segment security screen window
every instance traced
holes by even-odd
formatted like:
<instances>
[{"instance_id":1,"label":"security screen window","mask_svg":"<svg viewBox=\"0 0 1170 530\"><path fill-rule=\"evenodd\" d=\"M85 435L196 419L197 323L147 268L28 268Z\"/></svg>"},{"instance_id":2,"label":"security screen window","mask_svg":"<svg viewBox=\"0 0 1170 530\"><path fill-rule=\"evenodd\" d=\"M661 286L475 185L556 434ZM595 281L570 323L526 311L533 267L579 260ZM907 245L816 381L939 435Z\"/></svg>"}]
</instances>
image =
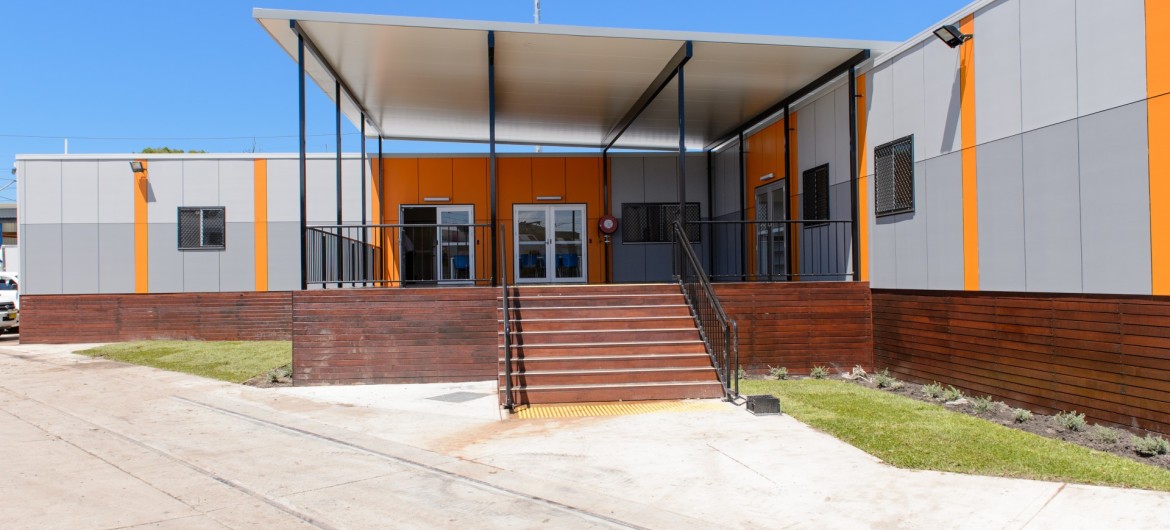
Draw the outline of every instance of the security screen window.
<instances>
[{"instance_id":1,"label":"security screen window","mask_svg":"<svg viewBox=\"0 0 1170 530\"><path fill-rule=\"evenodd\" d=\"M225 248L225 209L221 207L180 207L178 211L178 249L183 250L221 250Z\"/></svg>"},{"instance_id":2,"label":"security screen window","mask_svg":"<svg viewBox=\"0 0 1170 530\"><path fill-rule=\"evenodd\" d=\"M880 216L914 211L914 171L913 136L908 136L880 146L874 149L875 171L875 215Z\"/></svg>"},{"instance_id":3,"label":"security screen window","mask_svg":"<svg viewBox=\"0 0 1170 530\"><path fill-rule=\"evenodd\" d=\"M825 164L820 166L804 171L802 177L804 220L809 221L826 221L830 219L829 208L829 165ZM806 227L818 226L825 223L811 223L806 223Z\"/></svg>"},{"instance_id":4,"label":"security screen window","mask_svg":"<svg viewBox=\"0 0 1170 530\"><path fill-rule=\"evenodd\" d=\"M623 207L622 228L623 243L663 243L673 241L673 223L678 219L679 203L624 203ZM686 203L686 222L690 223L700 221L700 203ZM685 229L689 240L693 243L700 243L700 226L695 224L686 224Z\"/></svg>"}]
</instances>

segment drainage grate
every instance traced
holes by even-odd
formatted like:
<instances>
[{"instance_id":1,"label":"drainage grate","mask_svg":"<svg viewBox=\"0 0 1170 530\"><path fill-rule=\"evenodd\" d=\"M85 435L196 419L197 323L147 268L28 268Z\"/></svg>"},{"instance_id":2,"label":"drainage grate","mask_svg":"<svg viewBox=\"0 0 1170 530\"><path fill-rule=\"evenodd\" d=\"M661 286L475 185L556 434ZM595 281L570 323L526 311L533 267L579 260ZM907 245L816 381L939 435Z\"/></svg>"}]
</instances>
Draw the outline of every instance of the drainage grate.
<instances>
[{"instance_id":1,"label":"drainage grate","mask_svg":"<svg viewBox=\"0 0 1170 530\"><path fill-rule=\"evenodd\" d=\"M490 394L461 391L427 398L433 400L454 403L461 403L470 401L492 395Z\"/></svg>"}]
</instances>

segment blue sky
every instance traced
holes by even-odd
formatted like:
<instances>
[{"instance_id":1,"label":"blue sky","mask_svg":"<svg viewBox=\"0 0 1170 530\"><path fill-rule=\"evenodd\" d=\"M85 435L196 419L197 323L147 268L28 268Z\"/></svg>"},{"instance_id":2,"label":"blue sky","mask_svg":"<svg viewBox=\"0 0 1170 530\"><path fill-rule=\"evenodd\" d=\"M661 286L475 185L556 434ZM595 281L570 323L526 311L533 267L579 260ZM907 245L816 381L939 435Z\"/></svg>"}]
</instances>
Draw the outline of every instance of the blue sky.
<instances>
[{"instance_id":1,"label":"blue sky","mask_svg":"<svg viewBox=\"0 0 1170 530\"><path fill-rule=\"evenodd\" d=\"M297 149L296 67L251 17L252 7L261 7L523 22L532 22L533 0L325 1L295 0L208 0L185 3L152 1L4 2L0 10L0 35L4 85L0 99L0 188L9 184L15 154L62 153L65 138L69 138L69 153L131 153L153 145L221 152L291 152ZM903 41L962 7L969 0L728 0L720 1L542 0L542 23ZM332 103L311 84L308 102L309 150L333 151ZM387 142L387 151L452 150L450 145ZM347 151L359 149L356 130L345 122L343 146ZM0 190L0 202L14 201L15 187Z\"/></svg>"}]
</instances>

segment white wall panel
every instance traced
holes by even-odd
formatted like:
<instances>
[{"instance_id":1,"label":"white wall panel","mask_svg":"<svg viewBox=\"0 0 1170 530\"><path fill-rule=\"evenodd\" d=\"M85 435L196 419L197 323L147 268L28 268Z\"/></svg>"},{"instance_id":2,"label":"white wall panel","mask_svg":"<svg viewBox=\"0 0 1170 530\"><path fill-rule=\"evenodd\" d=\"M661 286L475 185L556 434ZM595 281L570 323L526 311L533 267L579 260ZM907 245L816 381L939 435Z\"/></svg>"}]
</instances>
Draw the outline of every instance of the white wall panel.
<instances>
[{"instance_id":1,"label":"white wall panel","mask_svg":"<svg viewBox=\"0 0 1170 530\"><path fill-rule=\"evenodd\" d=\"M1074 119L1077 115L1077 10L1070 8L1071 0L1028 0L1020 3L1020 27L1026 30L1020 33L1021 80L1022 96L1022 128L1027 131Z\"/></svg>"},{"instance_id":2,"label":"white wall panel","mask_svg":"<svg viewBox=\"0 0 1170 530\"><path fill-rule=\"evenodd\" d=\"M915 138L915 148L921 158L926 159L961 149L961 110L960 101L959 58L958 51L949 47L939 39L932 39L924 43L924 126Z\"/></svg>"},{"instance_id":3,"label":"white wall panel","mask_svg":"<svg viewBox=\"0 0 1170 530\"><path fill-rule=\"evenodd\" d=\"M267 165L268 211L268 219L269 223L284 222L299 223L299 169L297 160L268 160Z\"/></svg>"},{"instance_id":4,"label":"white wall panel","mask_svg":"<svg viewBox=\"0 0 1170 530\"><path fill-rule=\"evenodd\" d=\"M219 187L219 160L184 160L183 165L183 206L221 206Z\"/></svg>"},{"instance_id":5,"label":"white wall panel","mask_svg":"<svg viewBox=\"0 0 1170 530\"><path fill-rule=\"evenodd\" d=\"M73 224L80 223L89 224L96 223L98 218L98 204L96 199L98 195L98 166L96 161L76 160L62 162L62 193L60 198L62 213L62 222L66 224Z\"/></svg>"},{"instance_id":6,"label":"white wall panel","mask_svg":"<svg viewBox=\"0 0 1170 530\"><path fill-rule=\"evenodd\" d=\"M1145 99L1146 90L1145 0L1076 0L1078 93L1079 116L1083 116Z\"/></svg>"},{"instance_id":7,"label":"white wall panel","mask_svg":"<svg viewBox=\"0 0 1170 530\"><path fill-rule=\"evenodd\" d=\"M835 118L834 126L835 130L835 152L831 160L830 173L830 184L836 184L850 181L852 177L850 161L850 121L849 106L855 103L854 98L850 97L847 85L835 90L832 96Z\"/></svg>"},{"instance_id":8,"label":"white wall panel","mask_svg":"<svg viewBox=\"0 0 1170 530\"><path fill-rule=\"evenodd\" d=\"M116 161L104 160L98 162L98 178L97 201L98 219L100 223L134 223L134 207L137 191L134 186L134 175L127 161Z\"/></svg>"},{"instance_id":9,"label":"white wall panel","mask_svg":"<svg viewBox=\"0 0 1170 530\"><path fill-rule=\"evenodd\" d=\"M183 175L184 165L182 160L150 160L147 168L148 182L147 202L148 206L148 223L177 223L177 208L183 204L184 180Z\"/></svg>"},{"instance_id":10,"label":"white wall panel","mask_svg":"<svg viewBox=\"0 0 1170 530\"><path fill-rule=\"evenodd\" d=\"M893 135L887 141L918 133L923 130L925 106L924 83L924 60L923 45L919 44L910 52L902 56L892 64L893 79L891 89L893 100L892 109ZM915 162L925 160L921 150L915 150ZM885 142L879 142L875 145L880 145Z\"/></svg>"},{"instance_id":11,"label":"white wall panel","mask_svg":"<svg viewBox=\"0 0 1170 530\"><path fill-rule=\"evenodd\" d=\"M974 27L975 60L976 138L978 144L983 144L1021 133L1021 100L1020 27L1019 0L1000 0L977 12L975 16Z\"/></svg>"},{"instance_id":12,"label":"white wall panel","mask_svg":"<svg viewBox=\"0 0 1170 530\"><path fill-rule=\"evenodd\" d=\"M254 198L254 180L255 166L253 160L220 160L219 165L219 196L218 205L224 207L227 222L254 222L255 203Z\"/></svg>"},{"instance_id":13,"label":"white wall panel","mask_svg":"<svg viewBox=\"0 0 1170 530\"><path fill-rule=\"evenodd\" d=\"M330 225L337 224L336 184L336 164L333 159L307 160L306 194L307 198L307 219L309 224L323 224Z\"/></svg>"},{"instance_id":14,"label":"white wall panel","mask_svg":"<svg viewBox=\"0 0 1170 530\"><path fill-rule=\"evenodd\" d=\"M869 163L868 171L873 172L873 151L876 146L886 143L894 139L893 114L892 63L887 63L870 71L867 86L867 105L868 109L867 124L866 152Z\"/></svg>"},{"instance_id":15,"label":"white wall panel","mask_svg":"<svg viewBox=\"0 0 1170 530\"><path fill-rule=\"evenodd\" d=\"M25 196L25 200L18 213L21 217L21 224L59 224L62 218L61 205L62 183L62 161L26 161L22 170L18 176L21 188Z\"/></svg>"}]
</instances>

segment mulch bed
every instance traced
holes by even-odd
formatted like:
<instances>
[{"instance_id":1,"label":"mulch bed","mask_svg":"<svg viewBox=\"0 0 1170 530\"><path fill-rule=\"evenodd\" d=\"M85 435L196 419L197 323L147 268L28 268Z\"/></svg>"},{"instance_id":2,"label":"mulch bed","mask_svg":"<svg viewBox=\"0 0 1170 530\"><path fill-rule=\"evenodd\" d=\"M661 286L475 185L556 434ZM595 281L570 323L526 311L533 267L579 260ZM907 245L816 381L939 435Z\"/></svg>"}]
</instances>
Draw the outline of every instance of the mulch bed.
<instances>
[{"instance_id":1,"label":"mulch bed","mask_svg":"<svg viewBox=\"0 0 1170 530\"><path fill-rule=\"evenodd\" d=\"M880 388L874 380L874 373L861 378L852 377L848 374L831 376L830 378L901 395L917 400L942 406L949 410L981 418L1011 428L1025 431L1049 438L1061 440L1155 466L1170 470L1170 455L1165 454L1148 457L1141 456L1136 452L1133 442L1134 434L1126 430L1087 424L1083 431L1070 431L1059 426L1053 416L1035 413L1027 421L1017 422L1013 408L1002 402L994 402L988 411L976 412L973 396L966 396L957 403L944 403L928 396L923 391L924 385L898 380L903 385L896 389ZM1116 442L1107 441L1109 433Z\"/></svg>"}]
</instances>

